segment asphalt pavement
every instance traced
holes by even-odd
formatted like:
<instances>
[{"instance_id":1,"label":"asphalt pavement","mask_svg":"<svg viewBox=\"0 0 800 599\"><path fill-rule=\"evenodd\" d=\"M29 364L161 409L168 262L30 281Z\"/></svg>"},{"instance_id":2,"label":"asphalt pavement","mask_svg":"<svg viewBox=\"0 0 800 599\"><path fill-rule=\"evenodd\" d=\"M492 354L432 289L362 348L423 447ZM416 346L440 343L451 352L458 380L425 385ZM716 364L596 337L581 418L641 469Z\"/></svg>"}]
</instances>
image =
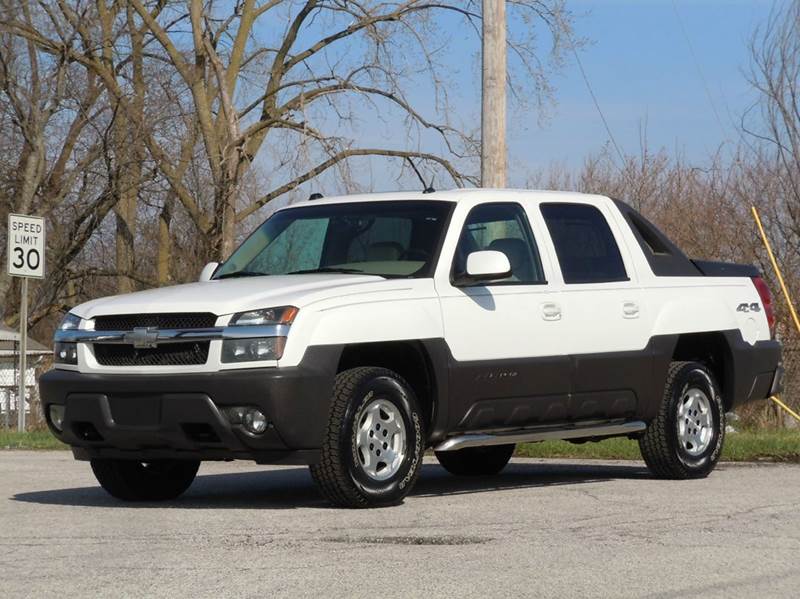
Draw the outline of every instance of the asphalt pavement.
<instances>
[{"instance_id":1,"label":"asphalt pavement","mask_svg":"<svg viewBox=\"0 0 800 599\"><path fill-rule=\"evenodd\" d=\"M800 465L721 465L708 479L692 481L651 480L642 463L515 459L499 477L462 479L448 475L434 460L427 460L414 493L401 506L372 510L342 510L328 507L317 493L305 467L261 467L247 462L202 464L198 479L181 499L164 504L126 505L109 498L96 484L87 463L74 462L68 452L0 451L0 597L367 597L377 599L392 597L800 597Z\"/></svg>"}]
</instances>

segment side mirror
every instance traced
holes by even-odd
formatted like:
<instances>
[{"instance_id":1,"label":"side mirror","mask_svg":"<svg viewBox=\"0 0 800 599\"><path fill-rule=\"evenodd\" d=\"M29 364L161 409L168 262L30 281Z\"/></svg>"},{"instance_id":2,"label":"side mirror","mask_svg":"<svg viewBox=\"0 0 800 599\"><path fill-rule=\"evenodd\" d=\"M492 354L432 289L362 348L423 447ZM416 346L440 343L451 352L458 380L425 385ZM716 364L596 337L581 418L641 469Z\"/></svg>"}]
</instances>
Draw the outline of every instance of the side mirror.
<instances>
[{"instance_id":1,"label":"side mirror","mask_svg":"<svg viewBox=\"0 0 800 599\"><path fill-rule=\"evenodd\" d=\"M199 282L204 282L209 281L219 266L219 262L210 262L204 266L199 276Z\"/></svg>"},{"instance_id":2,"label":"side mirror","mask_svg":"<svg viewBox=\"0 0 800 599\"><path fill-rule=\"evenodd\" d=\"M503 252L492 250L471 252L467 257L466 266L466 272L461 278L460 284L466 284L488 282L504 279L512 275L512 269L508 258Z\"/></svg>"}]
</instances>

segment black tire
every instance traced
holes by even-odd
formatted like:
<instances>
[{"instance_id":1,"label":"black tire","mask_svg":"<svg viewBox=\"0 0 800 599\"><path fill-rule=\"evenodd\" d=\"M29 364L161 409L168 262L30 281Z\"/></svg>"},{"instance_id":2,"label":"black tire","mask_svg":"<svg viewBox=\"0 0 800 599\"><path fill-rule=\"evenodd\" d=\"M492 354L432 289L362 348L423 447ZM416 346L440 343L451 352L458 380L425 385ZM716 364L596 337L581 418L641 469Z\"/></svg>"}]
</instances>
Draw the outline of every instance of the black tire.
<instances>
[{"instance_id":1,"label":"black tire","mask_svg":"<svg viewBox=\"0 0 800 599\"><path fill-rule=\"evenodd\" d=\"M323 443L320 462L310 466L311 475L324 497L338 507L363 508L397 504L403 500L413 487L422 466L425 444L424 422L412 389L399 375L387 369L372 367L359 367L339 373L335 380L328 423ZM405 428L405 449L403 457L396 462L396 471L386 480L374 480L362 465L363 458L358 447L359 422L363 420L366 410L378 400L385 400L394 406Z\"/></svg>"},{"instance_id":2,"label":"black tire","mask_svg":"<svg viewBox=\"0 0 800 599\"><path fill-rule=\"evenodd\" d=\"M656 477L670 479L705 478L715 467L720 457L725 437L725 413L718 387L711 372L699 362L674 362L669 365L662 403L656 418L648 424L646 432L639 440L642 456L649 469ZM710 438L702 444L693 445L680 442L678 413L679 405L685 402L688 393L695 389L701 391L708 399L710 419ZM691 414L685 414L684 425L696 426L688 419L698 414L696 410ZM692 453L700 450L705 444L705 449L699 453Z\"/></svg>"},{"instance_id":3,"label":"black tire","mask_svg":"<svg viewBox=\"0 0 800 599\"><path fill-rule=\"evenodd\" d=\"M438 461L446 470L452 474L460 476L485 476L496 475L504 469L512 456L515 448L514 444L500 445L468 448L452 451L435 452Z\"/></svg>"},{"instance_id":4,"label":"black tire","mask_svg":"<svg viewBox=\"0 0 800 599\"><path fill-rule=\"evenodd\" d=\"M196 476L200 462L188 460L155 460L147 462L141 462L133 460L109 459L93 459L90 466L102 488L115 498L125 501L163 501L177 498L189 488Z\"/></svg>"}]
</instances>

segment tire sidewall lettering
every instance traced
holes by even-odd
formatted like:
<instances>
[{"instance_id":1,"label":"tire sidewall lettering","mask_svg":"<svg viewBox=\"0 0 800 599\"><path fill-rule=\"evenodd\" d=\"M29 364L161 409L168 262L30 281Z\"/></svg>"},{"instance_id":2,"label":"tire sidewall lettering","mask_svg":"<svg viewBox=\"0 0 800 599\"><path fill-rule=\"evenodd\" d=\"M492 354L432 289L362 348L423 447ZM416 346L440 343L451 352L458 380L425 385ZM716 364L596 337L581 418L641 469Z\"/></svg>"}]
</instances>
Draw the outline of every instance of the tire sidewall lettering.
<instances>
[{"instance_id":1,"label":"tire sidewall lettering","mask_svg":"<svg viewBox=\"0 0 800 599\"><path fill-rule=\"evenodd\" d=\"M403 497L406 488L414 479L423 456L423 429L420 416L415 408L415 401L409 396L410 392L406 385L389 376L384 375L364 381L354 396L362 398L352 403L345 416L349 434L343 437L349 447L342 453L347 457L347 467L351 480L362 494L378 501L390 501L395 497ZM384 481L373 480L361 468L357 445L357 437L360 418L364 408L377 398L388 401L398 407L407 430L407 454L403 464L394 476Z\"/></svg>"},{"instance_id":2,"label":"tire sidewall lettering","mask_svg":"<svg viewBox=\"0 0 800 599\"><path fill-rule=\"evenodd\" d=\"M421 444L422 432L419 417L416 412L412 412L412 418L414 422L415 436L415 443L413 457L408 471L399 484L399 489L404 489L413 478L416 471L419 460L422 459L422 451Z\"/></svg>"}]
</instances>

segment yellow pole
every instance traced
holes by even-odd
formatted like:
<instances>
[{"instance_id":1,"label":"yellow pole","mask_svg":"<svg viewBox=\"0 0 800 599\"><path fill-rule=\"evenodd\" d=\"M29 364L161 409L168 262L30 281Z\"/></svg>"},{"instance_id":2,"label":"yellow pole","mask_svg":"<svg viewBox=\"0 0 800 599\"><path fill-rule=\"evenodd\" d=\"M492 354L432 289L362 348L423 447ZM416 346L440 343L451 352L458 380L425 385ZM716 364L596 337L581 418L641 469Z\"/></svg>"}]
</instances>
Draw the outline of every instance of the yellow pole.
<instances>
[{"instance_id":1,"label":"yellow pole","mask_svg":"<svg viewBox=\"0 0 800 599\"><path fill-rule=\"evenodd\" d=\"M756 207L752 205L751 210L774 270L778 279L781 288L784 295L795 325L800 333L800 322L787 288L765 232ZM769 398L797 420L800 421L800 416L774 395Z\"/></svg>"},{"instance_id":2,"label":"yellow pole","mask_svg":"<svg viewBox=\"0 0 800 599\"><path fill-rule=\"evenodd\" d=\"M770 399L776 403L797 420L800 421L800 415L795 412L784 403L775 396L771 396Z\"/></svg>"},{"instance_id":3,"label":"yellow pole","mask_svg":"<svg viewBox=\"0 0 800 599\"><path fill-rule=\"evenodd\" d=\"M757 210L754 205L751 209L755 220L774 270L787 303L794 322L800 333L800 322L787 288L763 227Z\"/></svg>"}]
</instances>

